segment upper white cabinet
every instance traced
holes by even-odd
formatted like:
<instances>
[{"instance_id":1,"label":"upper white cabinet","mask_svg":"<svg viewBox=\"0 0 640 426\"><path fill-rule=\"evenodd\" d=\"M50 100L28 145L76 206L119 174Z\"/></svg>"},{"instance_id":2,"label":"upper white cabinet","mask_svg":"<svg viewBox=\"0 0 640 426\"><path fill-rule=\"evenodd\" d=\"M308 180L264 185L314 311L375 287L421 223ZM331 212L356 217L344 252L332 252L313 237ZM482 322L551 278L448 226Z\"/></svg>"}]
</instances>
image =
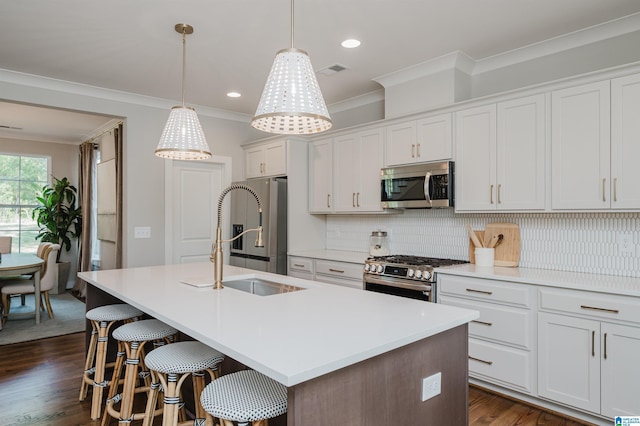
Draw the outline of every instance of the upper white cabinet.
<instances>
[{"instance_id":1,"label":"upper white cabinet","mask_svg":"<svg viewBox=\"0 0 640 426\"><path fill-rule=\"evenodd\" d=\"M383 166L384 132L378 128L315 141L311 143L309 155L309 213L362 213L383 212L380 203L380 170Z\"/></svg>"},{"instance_id":2,"label":"upper white cabinet","mask_svg":"<svg viewBox=\"0 0 640 426\"><path fill-rule=\"evenodd\" d=\"M610 207L610 84L608 80L552 92L552 177L552 209L598 209Z\"/></svg>"},{"instance_id":3,"label":"upper white cabinet","mask_svg":"<svg viewBox=\"0 0 640 426\"><path fill-rule=\"evenodd\" d=\"M545 206L545 122L544 93L510 101L463 110L456 113L456 211L488 211L543 210Z\"/></svg>"},{"instance_id":4,"label":"upper white cabinet","mask_svg":"<svg viewBox=\"0 0 640 426\"><path fill-rule=\"evenodd\" d=\"M380 201L380 170L383 166L383 145L384 137L382 128L370 130L334 138L334 192L335 205L334 212L382 212Z\"/></svg>"},{"instance_id":5,"label":"upper white cabinet","mask_svg":"<svg viewBox=\"0 0 640 426\"><path fill-rule=\"evenodd\" d=\"M287 175L286 140L280 140L278 141L262 144L253 145L245 149L245 176L247 179L251 178L283 175Z\"/></svg>"},{"instance_id":6,"label":"upper white cabinet","mask_svg":"<svg viewBox=\"0 0 640 426\"><path fill-rule=\"evenodd\" d=\"M309 213L330 213L333 209L333 138L327 138L312 142L309 147Z\"/></svg>"},{"instance_id":7,"label":"upper white cabinet","mask_svg":"<svg viewBox=\"0 0 640 426\"><path fill-rule=\"evenodd\" d=\"M412 121L391 125L386 128L386 136L385 151L386 165L390 166L452 159L452 132L451 113L447 113Z\"/></svg>"},{"instance_id":8,"label":"upper white cabinet","mask_svg":"<svg viewBox=\"0 0 640 426\"><path fill-rule=\"evenodd\" d=\"M640 208L640 169L638 162L640 155L640 76L638 74L611 80L611 175L610 182L612 186L610 199L612 208L619 209L632 209Z\"/></svg>"}]
</instances>

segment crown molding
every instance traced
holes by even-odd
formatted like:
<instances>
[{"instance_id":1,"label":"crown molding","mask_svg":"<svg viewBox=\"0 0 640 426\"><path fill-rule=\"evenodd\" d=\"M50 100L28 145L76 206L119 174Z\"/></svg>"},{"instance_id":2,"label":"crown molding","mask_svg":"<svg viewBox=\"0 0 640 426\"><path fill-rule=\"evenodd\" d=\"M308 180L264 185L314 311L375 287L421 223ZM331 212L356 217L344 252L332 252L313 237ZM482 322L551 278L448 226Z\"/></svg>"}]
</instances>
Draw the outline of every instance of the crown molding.
<instances>
[{"instance_id":1,"label":"crown molding","mask_svg":"<svg viewBox=\"0 0 640 426\"><path fill-rule=\"evenodd\" d=\"M13 71L0 69L0 81L20 85L61 92L93 97L118 102L169 110L176 104L176 100L170 100L109 89L78 83L57 79ZM200 115L216 118L244 122L250 122L251 117L249 115L208 107L195 105L194 107Z\"/></svg>"}]
</instances>

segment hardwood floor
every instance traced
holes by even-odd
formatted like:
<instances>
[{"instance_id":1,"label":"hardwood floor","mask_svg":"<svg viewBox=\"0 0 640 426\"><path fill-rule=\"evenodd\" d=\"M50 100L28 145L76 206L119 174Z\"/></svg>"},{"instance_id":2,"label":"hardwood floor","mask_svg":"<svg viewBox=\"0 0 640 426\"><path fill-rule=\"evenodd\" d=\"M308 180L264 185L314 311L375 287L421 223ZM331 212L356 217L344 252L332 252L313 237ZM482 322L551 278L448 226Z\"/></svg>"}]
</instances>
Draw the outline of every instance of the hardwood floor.
<instances>
[{"instance_id":1,"label":"hardwood floor","mask_svg":"<svg viewBox=\"0 0 640 426\"><path fill-rule=\"evenodd\" d=\"M69 335L0 347L0 425L5 426L96 426L101 423L90 421L90 398L83 402L78 401L80 374L83 367L85 338L83 332ZM583 424L568 420L523 404L471 387L469 393L469 424L473 426L479 425L506 426L515 425L578 426ZM156 418L154 424L161 424L160 419ZM118 424L113 419L110 424Z\"/></svg>"}]
</instances>

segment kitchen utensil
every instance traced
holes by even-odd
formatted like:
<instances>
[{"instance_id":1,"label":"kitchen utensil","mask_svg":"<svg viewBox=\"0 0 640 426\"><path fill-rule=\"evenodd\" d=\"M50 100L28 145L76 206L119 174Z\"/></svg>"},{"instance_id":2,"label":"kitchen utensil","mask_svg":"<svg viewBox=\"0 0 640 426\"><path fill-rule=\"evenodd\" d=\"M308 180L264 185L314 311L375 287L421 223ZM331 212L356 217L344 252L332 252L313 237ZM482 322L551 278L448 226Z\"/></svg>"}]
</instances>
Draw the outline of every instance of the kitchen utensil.
<instances>
[{"instance_id":1,"label":"kitchen utensil","mask_svg":"<svg viewBox=\"0 0 640 426\"><path fill-rule=\"evenodd\" d=\"M485 247L481 241L476 235L469 224L465 224L470 237L475 247L481 247L479 248Z\"/></svg>"},{"instance_id":2,"label":"kitchen utensil","mask_svg":"<svg viewBox=\"0 0 640 426\"><path fill-rule=\"evenodd\" d=\"M484 233L484 238L485 244L489 244L491 238L495 235L504 234L499 246L496 242L495 248L494 261L494 266L512 267L516 267L519 263L521 244L519 226L514 223L495 222L487 224Z\"/></svg>"},{"instance_id":3,"label":"kitchen utensil","mask_svg":"<svg viewBox=\"0 0 640 426\"><path fill-rule=\"evenodd\" d=\"M488 244L487 245L488 248L494 248L503 240L504 236L503 234L498 234L492 236Z\"/></svg>"}]
</instances>

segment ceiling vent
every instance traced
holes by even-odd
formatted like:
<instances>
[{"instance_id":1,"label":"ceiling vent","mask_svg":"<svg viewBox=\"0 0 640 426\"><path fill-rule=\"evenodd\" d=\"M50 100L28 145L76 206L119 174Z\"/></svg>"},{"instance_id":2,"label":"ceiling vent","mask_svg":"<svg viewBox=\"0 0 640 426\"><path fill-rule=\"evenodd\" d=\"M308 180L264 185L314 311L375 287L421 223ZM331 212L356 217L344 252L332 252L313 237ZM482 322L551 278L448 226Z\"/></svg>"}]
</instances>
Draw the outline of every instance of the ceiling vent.
<instances>
[{"instance_id":1,"label":"ceiling vent","mask_svg":"<svg viewBox=\"0 0 640 426\"><path fill-rule=\"evenodd\" d=\"M330 76L342 71L348 69L347 67L339 64L335 64L324 68L317 71L317 74L325 75L326 76Z\"/></svg>"}]
</instances>

